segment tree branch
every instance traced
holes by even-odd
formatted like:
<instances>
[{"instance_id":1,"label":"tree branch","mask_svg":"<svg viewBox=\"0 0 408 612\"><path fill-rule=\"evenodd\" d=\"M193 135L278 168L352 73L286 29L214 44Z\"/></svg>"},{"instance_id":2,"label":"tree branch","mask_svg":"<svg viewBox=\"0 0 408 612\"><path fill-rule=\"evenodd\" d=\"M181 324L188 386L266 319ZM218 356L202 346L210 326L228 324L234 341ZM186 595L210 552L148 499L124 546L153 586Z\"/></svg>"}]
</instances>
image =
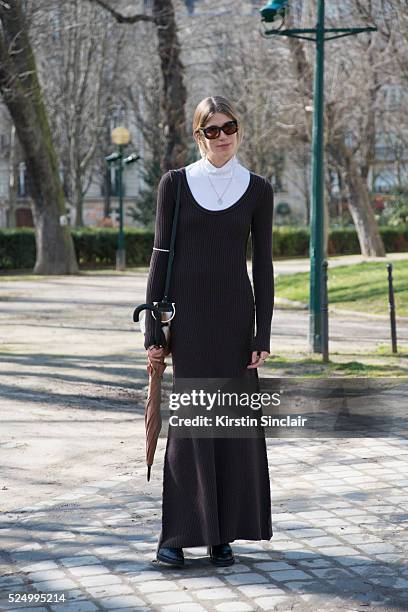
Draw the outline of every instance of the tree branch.
<instances>
[{"instance_id":1,"label":"tree branch","mask_svg":"<svg viewBox=\"0 0 408 612\"><path fill-rule=\"evenodd\" d=\"M104 9L108 11L116 20L119 23L125 23L132 24L141 21L155 22L155 20L152 16L143 14L139 14L128 16L124 15L116 10L105 0L89 0L92 2L96 3Z\"/></svg>"}]
</instances>

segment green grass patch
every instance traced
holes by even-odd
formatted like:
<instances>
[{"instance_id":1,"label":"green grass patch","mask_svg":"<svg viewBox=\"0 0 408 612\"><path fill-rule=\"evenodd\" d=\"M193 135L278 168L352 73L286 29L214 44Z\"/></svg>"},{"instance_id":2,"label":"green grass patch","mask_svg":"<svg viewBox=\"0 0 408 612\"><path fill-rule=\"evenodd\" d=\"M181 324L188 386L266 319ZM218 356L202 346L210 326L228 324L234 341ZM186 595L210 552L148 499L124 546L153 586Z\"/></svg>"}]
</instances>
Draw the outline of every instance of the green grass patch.
<instances>
[{"instance_id":1,"label":"green grass patch","mask_svg":"<svg viewBox=\"0 0 408 612\"><path fill-rule=\"evenodd\" d=\"M366 313L388 315L388 280L386 264L381 262L363 262L357 264L333 267L328 269L328 293L329 305L334 305L348 309ZM276 278L276 296L307 303L309 302L309 272L290 275L281 275ZM408 260L393 261L393 280L396 314L400 316L408 316Z\"/></svg>"},{"instance_id":2,"label":"green grass patch","mask_svg":"<svg viewBox=\"0 0 408 612\"><path fill-rule=\"evenodd\" d=\"M393 356L386 360L382 359L375 363L375 357L371 360L374 363L369 363L351 358L349 361L342 362L338 361L334 361L330 359L328 363L323 363L321 358L303 358L295 357L289 358L282 355L271 356L265 364L265 375L291 376L313 378L348 377L408 377L408 363L399 362L397 358L407 356L403 355Z\"/></svg>"}]
</instances>

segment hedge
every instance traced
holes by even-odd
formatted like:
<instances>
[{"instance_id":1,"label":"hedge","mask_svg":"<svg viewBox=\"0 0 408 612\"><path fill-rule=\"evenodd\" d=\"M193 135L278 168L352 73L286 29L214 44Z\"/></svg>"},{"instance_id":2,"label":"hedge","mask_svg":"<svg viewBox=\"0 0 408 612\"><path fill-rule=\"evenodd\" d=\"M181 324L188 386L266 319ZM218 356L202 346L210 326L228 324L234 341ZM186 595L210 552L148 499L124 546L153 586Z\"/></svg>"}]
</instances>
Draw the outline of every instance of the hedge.
<instances>
[{"instance_id":1,"label":"hedge","mask_svg":"<svg viewBox=\"0 0 408 612\"><path fill-rule=\"evenodd\" d=\"M75 250L80 267L85 268L107 267L115 265L118 230L107 228L72 229ZM34 267L36 250L34 228L19 228L17 229L0 229L0 270L27 269ZM278 226L273 230L273 253L275 257L309 257L309 229ZM148 266L152 250L154 234L150 231L130 228L125 230L126 253L126 262L128 267ZM360 253L358 238L355 230L350 227L340 229L331 229L329 233L329 255L356 254ZM379 227L387 252L401 252L408 251L408 226ZM248 241L247 257L251 258L251 241Z\"/></svg>"}]
</instances>

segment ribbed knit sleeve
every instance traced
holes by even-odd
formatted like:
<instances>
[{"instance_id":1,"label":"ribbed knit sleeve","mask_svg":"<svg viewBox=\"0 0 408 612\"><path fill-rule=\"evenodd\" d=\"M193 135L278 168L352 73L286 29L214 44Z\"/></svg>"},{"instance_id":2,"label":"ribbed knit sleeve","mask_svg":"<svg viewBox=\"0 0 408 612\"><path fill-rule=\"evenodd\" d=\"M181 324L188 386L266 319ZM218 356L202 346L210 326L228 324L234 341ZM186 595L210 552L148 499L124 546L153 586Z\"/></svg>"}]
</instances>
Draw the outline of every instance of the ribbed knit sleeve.
<instances>
[{"instance_id":1,"label":"ribbed knit sleeve","mask_svg":"<svg viewBox=\"0 0 408 612\"><path fill-rule=\"evenodd\" d=\"M172 226L175 204L175 194L172 183L170 170L162 176L158 186L156 215L155 224L154 247L161 249L170 249L170 245ZM159 301L163 298L169 253L166 251L153 250L151 255L146 294L146 302L151 303ZM154 332L154 320L150 312L146 310L146 326L144 347L146 348L155 343Z\"/></svg>"},{"instance_id":2,"label":"ribbed knit sleeve","mask_svg":"<svg viewBox=\"0 0 408 612\"><path fill-rule=\"evenodd\" d=\"M252 248L252 272L256 312L256 334L252 344L252 351L270 351L270 344L271 326L274 304L274 276L272 258L272 234L274 199L272 184L265 178L265 188L262 196L253 213L251 226Z\"/></svg>"}]
</instances>

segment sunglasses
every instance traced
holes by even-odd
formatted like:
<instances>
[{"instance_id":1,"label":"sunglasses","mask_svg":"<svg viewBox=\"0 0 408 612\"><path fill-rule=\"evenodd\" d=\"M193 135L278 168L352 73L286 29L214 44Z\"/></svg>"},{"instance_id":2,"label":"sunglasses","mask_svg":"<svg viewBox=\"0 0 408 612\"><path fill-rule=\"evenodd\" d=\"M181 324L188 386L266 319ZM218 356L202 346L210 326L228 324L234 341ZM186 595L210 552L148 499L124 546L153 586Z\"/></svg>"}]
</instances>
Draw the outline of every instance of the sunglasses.
<instances>
[{"instance_id":1,"label":"sunglasses","mask_svg":"<svg viewBox=\"0 0 408 612\"><path fill-rule=\"evenodd\" d=\"M232 135L238 131L238 125L236 120L232 120L227 122L221 126L209 126L205 128L199 128L199 131L202 131L204 135L207 139L215 139L220 136L221 130L227 135Z\"/></svg>"}]
</instances>

